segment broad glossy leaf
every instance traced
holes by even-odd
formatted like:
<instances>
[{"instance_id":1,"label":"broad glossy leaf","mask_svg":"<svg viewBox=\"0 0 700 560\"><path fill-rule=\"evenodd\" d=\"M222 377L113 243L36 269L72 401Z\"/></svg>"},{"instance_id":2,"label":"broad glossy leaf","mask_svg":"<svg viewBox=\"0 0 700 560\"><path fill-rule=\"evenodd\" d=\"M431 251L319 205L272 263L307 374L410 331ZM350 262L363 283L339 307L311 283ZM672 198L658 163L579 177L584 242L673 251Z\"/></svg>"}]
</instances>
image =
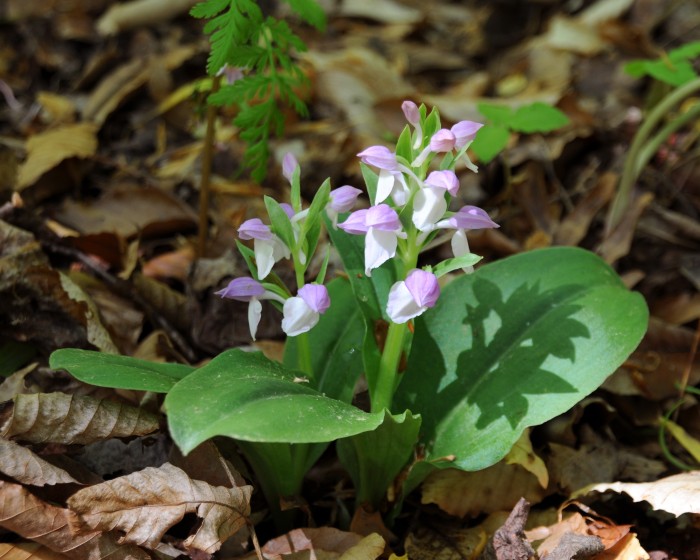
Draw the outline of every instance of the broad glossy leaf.
<instances>
[{"instance_id":1,"label":"broad glossy leaf","mask_svg":"<svg viewBox=\"0 0 700 560\"><path fill-rule=\"evenodd\" d=\"M82 382L97 386L115 388L148 391L162 393L168 392L177 382L192 372L195 368L183 364L151 362L130 357L108 354L94 351L75 349L59 349L51 354L49 364L52 369L64 369Z\"/></svg>"},{"instance_id":2,"label":"broad glossy leaf","mask_svg":"<svg viewBox=\"0 0 700 560\"><path fill-rule=\"evenodd\" d=\"M308 334L308 341L313 350L311 360L315 378L314 387L327 396L346 402L351 402L355 384L363 369L362 354L362 346L365 329L364 321L347 279L339 278L330 282L327 286L331 302L330 308L322 315L318 324ZM290 337L285 344L284 364L290 369L296 369L298 362L298 338Z\"/></svg>"},{"instance_id":3,"label":"broad glossy leaf","mask_svg":"<svg viewBox=\"0 0 700 560\"><path fill-rule=\"evenodd\" d=\"M220 435L253 442L304 443L327 442L373 429L381 423L383 415L365 413L355 407L340 401L326 397L303 382L301 375L285 368L281 364L269 360L260 353L249 353L237 349L225 352L181 381L168 393L165 402L171 434L182 451L186 454L199 444L216 435Z\"/></svg>"},{"instance_id":4,"label":"broad glossy leaf","mask_svg":"<svg viewBox=\"0 0 700 560\"><path fill-rule=\"evenodd\" d=\"M428 444L428 459L455 455L455 461L441 464L475 471L495 463L506 454L526 427L540 424L566 411L600 385L634 350L646 330L648 314L643 297L627 290L613 270L594 254L580 249L560 247L523 253L483 267L473 274L460 277L445 288L436 306L415 321L415 334L408 365L395 399L395 410L409 409L421 414L423 421L421 438Z\"/></svg>"}]
</instances>

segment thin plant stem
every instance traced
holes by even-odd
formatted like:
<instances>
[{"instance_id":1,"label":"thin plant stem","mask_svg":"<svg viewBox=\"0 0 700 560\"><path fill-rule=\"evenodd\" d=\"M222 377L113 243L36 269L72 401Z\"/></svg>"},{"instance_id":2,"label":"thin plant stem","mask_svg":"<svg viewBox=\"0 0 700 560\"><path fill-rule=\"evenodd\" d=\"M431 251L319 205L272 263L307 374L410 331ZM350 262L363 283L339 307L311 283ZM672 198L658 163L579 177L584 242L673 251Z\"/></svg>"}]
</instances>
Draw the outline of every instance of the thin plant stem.
<instances>
[{"instance_id":1,"label":"thin plant stem","mask_svg":"<svg viewBox=\"0 0 700 560\"><path fill-rule=\"evenodd\" d=\"M399 363L403 352L406 333L408 333L407 323L398 324L396 323L391 323L388 330L384 348L380 361L377 380L372 397L372 403L371 408L372 412L379 412L385 409L390 409L392 402L396 384Z\"/></svg>"},{"instance_id":2,"label":"thin plant stem","mask_svg":"<svg viewBox=\"0 0 700 560\"><path fill-rule=\"evenodd\" d=\"M202 156L201 171L201 178L199 198L198 240L197 247L197 258L201 258L204 256L208 230L208 219L210 192L211 168L213 156L213 148L215 136L215 129L217 109L213 104L208 104L206 115L206 129ZM219 90L221 81L221 76L215 76L212 82L211 94L215 93Z\"/></svg>"},{"instance_id":3,"label":"thin plant stem","mask_svg":"<svg viewBox=\"0 0 700 560\"><path fill-rule=\"evenodd\" d=\"M606 228L606 232L610 233L619 223L629 203L632 188L641 169L639 167L640 155L647 141L660 121L679 103L700 89L700 78L697 78L675 89L660 101L651 111L635 135L626 158L618 190L609 212Z\"/></svg>"},{"instance_id":4,"label":"thin plant stem","mask_svg":"<svg viewBox=\"0 0 700 560\"><path fill-rule=\"evenodd\" d=\"M665 141L675 132L686 124L700 116L700 103L697 103L688 111L667 123L660 131L649 140L640 151L635 171L637 177Z\"/></svg>"},{"instance_id":5,"label":"thin plant stem","mask_svg":"<svg viewBox=\"0 0 700 560\"><path fill-rule=\"evenodd\" d=\"M311 354L308 333L303 333L297 336L298 360L298 366L300 370L307 374L307 375L312 381L314 378L314 374L311 361Z\"/></svg>"}]
</instances>

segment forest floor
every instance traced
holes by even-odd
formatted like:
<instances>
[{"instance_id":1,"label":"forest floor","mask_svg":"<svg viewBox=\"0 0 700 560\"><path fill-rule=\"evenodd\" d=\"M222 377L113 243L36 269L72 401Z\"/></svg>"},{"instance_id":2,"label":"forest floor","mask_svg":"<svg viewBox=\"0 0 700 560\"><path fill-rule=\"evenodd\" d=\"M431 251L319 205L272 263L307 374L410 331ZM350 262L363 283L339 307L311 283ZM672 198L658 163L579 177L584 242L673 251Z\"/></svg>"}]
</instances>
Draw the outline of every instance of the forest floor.
<instances>
[{"instance_id":1,"label":"forest floor","mask_svg":"<svg viewBox=\"0 0 700 560\"><path fill-rule=\"evenodd\" d=\"M324 2L329 26L323 33L287 18L309 48L298 59L310 82L307 119L288 111L284 136L274 139L267 177L258 185L240 168L244 146L231 123L233 110L218 110L205 253L197 255L198 201L206 115L205 97L196 87L205 74L208 45L201 22L187 15L192 2L163 2L161 9L123 24L108 13L112 0L5 0L0 6L0 372L0 550L0 558L219 558L256 557L246 529L207 552L190 545L198 524L192 508L181 522L142 530L141 540L118 540L124 531L78 528L68 499L80 489L171 461L181 475L216 484L218 450L208 446L189 462L178 455L164 427L152 434L122 439L90 431L60 441L15 437L6 429L23 395L61 394L139 405L143 394L88 386L48 367L49 353L63 347L91 348L157 361L201 363L227 348L251 346L245 304L225 301L213 294L246 268L235 250L236 230L243 220L262 215L264 193L284 200L289 186L279 168L284 153L293 152L301 165L303 196L308 200L328 176L333 185L364 186L356 153L397 136L405 123L400 104L406 99L438 107L444 123L483 119L476 105L485 100L517 108L537 101L556 106L570 118L569 125L548 134L512 133L506 150L476 173L461 173L459 202L484 207L501 228L470 233L471 248L489 263L517 253L554 245L576 245L596 252L647 300L652 319L641 345L601 388L563 415L530 431L534 460L503 462L473 474L446 470L408 497L405 512L391 533L378 518L348 518L346 506L352 501L351 484L330 455L308 476L310 523L343 529L316 528L281 536L263 522L257 532L267 558L369 558L407 555L410 560L488 557L484 544L524 497L532 508L522 536L544 558L638 559L700 559L700 405L690 389L700 382L700 359L695 352L700 334L700 127L694 121L669 136L640 174L621 221L612 228L608 216L635 132L666 86L647 77L633 78L622 69L633 59L657 59L670 50L700 39L700 5L692 0L393 1L348 0ZM281 356L283 340L278 314L264 313L255 345L271 356ZM50 424L70 414L89 423L91 413L54 397L42 406ZM576 491L595 483L620 484L574 497ZM264 518L263 500L254 496L252 522ZM678 405L664 436L658 437L663 417ZM286 7L266 3L266 9L286 18ZM673 111L688 111L699 99L691 97ZM385 541L361 539L378 530ZM446 257L450 247L437 247L435 258ZM519 533L515 515L506 527ZM517 557L514 548L498 558Z\"/></svg>"}]
</instances>

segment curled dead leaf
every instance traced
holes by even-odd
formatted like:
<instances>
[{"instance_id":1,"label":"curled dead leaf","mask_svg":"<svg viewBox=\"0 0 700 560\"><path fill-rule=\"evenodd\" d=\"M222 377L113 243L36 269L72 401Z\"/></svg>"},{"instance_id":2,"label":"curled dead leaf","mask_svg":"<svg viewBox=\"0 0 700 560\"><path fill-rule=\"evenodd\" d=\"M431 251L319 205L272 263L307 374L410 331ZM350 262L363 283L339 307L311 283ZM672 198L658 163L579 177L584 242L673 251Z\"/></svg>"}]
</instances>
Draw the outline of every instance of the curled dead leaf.
<instances>
[{"instance_id":1,"label":"curled dead leaf","mask_svg":"<svg viewBox=\"0 0 700 560\"><path fill-rule=\"evenodd\" d=\"M27 160L19 167L17 186L18 190L28 187L38 180L41 175L53 168L64 160L72 157L85 158L93 156L97 149L97 135L98 127L94 124L85 122L76 124L66 124L30 137L26 144L27 152Z\"/></svg>"},{"instance_id":2,"label":"curled dead leaf","mask_svg":"<svg viewBox=\"0 0 700 560\"><path fill-rule=\"evenodd\" d=\"M233 487L213 486L202 481L192 479L182 470L166 462L161 468L149 468L81 490L69 498L68 505L78 515L72 523L74 529L80 534L91 531L116 529L125 532L120 542L132 543L155 549L168 529L182 520L186 513L195 513L202 521L196 532L183 542L186 547L212 553L218 550L224 541L245 526L250 512L251 486Z\"/></svg>"},{"instance_id":3,"label":"curled dead leaf","mask_svg":"<svg viewBox=\"0 0 700 560\"><path fill-rule=\"evenodd\" d=\"M34 453L29 449L7 440L0 439L0 472L24 484L39 486L72 483L80 483L67 472L60 468L53 465Z\"/></svg>"},{"instance_id":4,"label":"curled dead leaf","mask_svg":"<svg viewBox=\"0 0 700 560\"><path fill-rule=\"evenodd\" d=\"M636 502L647 501L653 509L666 511L677 516L687 513L700 514L700 471L692 471L670 476L653 482L643 483L625 483L619 482L590 485L576 492L573 497L585 495L591 492L602 492L611 491L628 494Z\"/></svg>"},{"instance_id":5,"label":"curled dead leaf","mask_svg":"<svg viewBox=\"0 0 700 560\"><path fill-rule=\"evenodd\" d=\"M30 539L55 551L68 554L72 560L99 560L107 557L111 560L150 560L150 556L144 551L133 545L120 546L112 533L95 531L75 535L71 530L68 519L73 515L68 509L56 507L41 500L29 492L21 485L0 481L0 526L25 538Z\"/></svg>"},{"instance_id":6,"label":"curled dead leaf","mask_svg":"<svg viewBox=\"0 0 700 560\"><path fill-rule=\"evenodd\" d=\"M0 405L0 436L38 443L86 444L114 437L131 437L149 434L157 430L159 425L158 416L139 408L112 401L84 396L69 395L61 393L38 393L40 394L16 395L13 400Z\"/></svg>"}]
</instances>

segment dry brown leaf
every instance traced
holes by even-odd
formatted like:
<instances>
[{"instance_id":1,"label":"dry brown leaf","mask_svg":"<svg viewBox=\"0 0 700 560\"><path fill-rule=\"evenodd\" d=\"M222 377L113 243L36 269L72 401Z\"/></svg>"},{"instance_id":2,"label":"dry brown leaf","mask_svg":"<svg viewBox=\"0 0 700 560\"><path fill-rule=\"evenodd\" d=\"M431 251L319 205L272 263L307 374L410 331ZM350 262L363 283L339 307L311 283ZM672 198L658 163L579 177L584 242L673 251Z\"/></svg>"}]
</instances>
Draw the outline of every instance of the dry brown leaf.
<instances>
[{"instance_id":1,"label":"dry brown leaf","mask_svg":"<svg viewBox=\"0 0 700 560\"><path fill-rule=\"evenodd\" d=\"M146 64L140 57L117 68L114 72L103 79L90 96L83 110L83 118L101 125L114 110L128 97L147 83L152 73L151 66L157 66L167 70L172 70L178 67L184 62L191 59L198 50L196 46L182 46L169 50L166 54L150 59Z\"/></svg>"},{"instance_id":2,"label":"dry brown leaf","mask_svg":"<svg viewBox=\"0 0 700 560\"><path fill-rule=\"evenodd\" d=\"M477 472L466 472L455 469L440 470L430 475L422 485L422 504L435 503L444 511L456 516L474 515L512 509L521 497L533 503L537 503L544 497L545 493L538 483L537 478L518 465L508 465L502 461L488 468Z\"/></svg>"},{"instance_id":3,"label":"dry brown leaf","mask_svg":"<svg viewBox=\"0 0 700 560\"><path fill-rule=\"evenodd\" d=\"M262 552L268 560L281 560L287 556L295 558L297 553L308 550L310 560L374 560L384 552L385 543L383 538L377 534L371 534L364 538L354 533L346 532L329 527L321 528L306 528L293 530L286 534L269 541L262 547Z\"/></svg>"},{"instance_id":4,"label":"dry brown leaf","mask_svg":"<svg viewBox=\"0 0 700 560\"><path fill-rule=\"evenodd\" d=\"M419 10L391 0L384 0L378 3L371 0L344 0L340 6L339 14L346 17L360 17L391 24L410 24L419 22L423 16Z\"/></svg>"},{"instance_id":5,"label":"dry brown leaf","mask_svg":"<svg viewBox=\"0 0 700 560\"><path fill-rule=\"evenodd\" d=\"M413 89L384 58L369 49L358 47L351 47L335 52L311 51L303 55L316 72L316 93L319 97L344 111L349 122L355 129L362 145L368 141L374 144L385 132L383 125L374 116L374 106L384 99L411 95ZM377 80L377 76L382 76L382 80Z\"/></svg>"},{"instance_id":6,"label":"dry brown leaf","mask_svg":"<svg viewBox=\"0 0 700 560\"><path fill-rule=\"evenodd\" d=\"M43 111L50 121L56 123L72 123L75 119L76 108L74 103L67 97L46 91L37 92L37 101L42 107Z\"/></svg>"},{"instance_id":7,"label":"dry brown leaf","mask_svg":"<svg viewBox=\"0 0 700 560\"><path fill-rule=\"evenodd\" d=\"M642 547L637 537L634 533L627 533L616 545L592 558L592 560L649 560L650 556Z\"/></svg>"},{"instance_id":8,"label":"dry brown leaf","mask_svg":"<svg viewBox=\"0 0 700 560\"><path fill-rule=\"evenodd\" d=\"M614 192L619 178L617 174L610 172L606 172L601 175L596 186L583 197L576 205L573 212L565 217L558 225L554 238L555 244L560 245L578 245L588 232L591 223L603 206L609 202Z\"/></svg>"},{"instance_id":9,"label":"dry brown leaf","mask_svg":"<svg viewBox=\"0 0 700 560\"><path fill-rule=\"evenodd\" d=\"M67 275L59 271L60 286L67 297L71 300L79 304L83 304L86 309L85 313L86 325L86 331L87 340L101 351L111 354L118 354L119 350L112 339L110 334L102 323L100 318L100 314L94 302L82 288Z\"/></svg>"},{"instance_id":10,"label":"dry brown leaf","mask_svg":"<svg viewBox=\"0 0 700 560\"><path fill-rule=\"evenodd\" d=\"M628 254L635 234L637 223L640 217L649 204L653 201L654 195L649 192L635 195L626 210L620 222L615 228L602 242L595 251L610 265Z\"/></svg>"},{"instance_id":11,"label":"dry brown leaf","mask_svg":"<svg viewBox=\"0 0 700 560\"><path fill-rule=\"evenodd\" d=\"M62 469L51 464L40 457L27 448L5 439L0 439L0 472L24 484L38 486L72 483L80 484L70 474Z\"/></svg>"},{"instance_id":12,"label":"dry brown leaf","mask_svg":"<svg viewBox=\"0 0 700 560\"><path fill-rule=\"evenodd\" d=\"M81 490L69 498L68 505L77 515L73 528L79 532L117 529L125 533L121 541L141 545L152 549L156 548L167 530L182 520L186 513L194 513L203 520L197 532L184 541L184 546L212 553L217 551L225 540L244 527L250 512L249 500L253 490L251 486L229 488L210 485L202 481L192 479L182 470L166 462L161 468L149 468Z\"/></svg>"},{"instance_id":13,"label":"dry brown leaf","mask_svg":"<svg viewBox=\"0 0 700 560\"><path fill-rule=\"evenodd\" d=\"M69 557L54 551L38 543L30 542L10 543L0 543L0 560L67 560Z\"/></svg>"},{"instance_id":14,"label":"dry brown leaf","mask_svg":"<svg viewBox=\"0 0 700 560\"><path fill-rule=\"evenodd\" d=\"M46 546L55 551L65 553L73 560L101 560L105 558L112 560L150 560L150 556L144 551L133 545L119 545L113 534L96 531L76 535L71 529L69 523L72 513L67 509L60 508L44 502L19 485L0 480L0 526L21 536Z\"/></svg>"},{"instance_id":15,"label":"dry brown leaf","mask_svg":"<svg viewBox=\"0 0 700 560\"><path fill-rule=\"evenodd\" d=\"M621 368L620 368L604 383L603 388L618 395L640 395L655 401L678 396L678 384L682 382L695 332L690 329L668 324L652 316L649 322L647 333L637 349ZM690 368L689 384L694 385L700 382L700 354L697 354Z\"/></svg>"},{"instance_id":16,"label":"dry brown leaf","mask_svg":"<svg viewBox=\"0 0 700 560\"><path fill-rule=\"evenodd\" d=\"M41 393L28 395L17 395L13 400L0 405L0 436L7 438L13 438L34 443L88 444L108 438L142 436L156 431L160 425L158 416L139 408L112 401L83 396L69 395L61 393Z\"/></svg>"},{"instance_id":17,"label":"dry brown leaf","mask_svg":"<svg viewBox=\"0 0 700 560\"><path fill-rule=\"evenodd\" d=\"M99 316L86 294L65 276L51 268L39 245L31 234L0 221L0 299L4 301L0 309L0 335L4 334L12 338L32 342L49 352L59 347L77 346L83 348L88 341L106 352L115 352L116 348L100 321Z\"/></svg>"},{"instance_id":18,"label":"dry brown leaf","mask_svg":"<svg viewBox=\"0 0 700 560\"><path fill-rule=\"evenodd\" d=\"M476 526L465 528L463 522L450 519L441 519L436 523L420 523L406 538L405 547L409 560L443 560L474 559L479 558L490 536L503 525L508 516L508 512L497 512L489 515L483 522Z\"/></svg>"},{"instance_id":19,"label":"dry brown leaf","mask_svg":"<svg viewBox=\"0 0 700 560\"><path fill-rule=\"evenodd\" d=\"M527 471L534 475L542 487L546 489L549 483L549 475L544 461L534 452L530 438L529 429L524 431L521 436L511 449L504 459L505 462L510 465L519 465Z\"/></svg>"},{"instance_id":20,"label":"dry brown leaf","mask_svg":"<svg viewBox=\"0 0 700 560\"><path fill-rule=\"evenodd\" d=\"M0 384L0 403L12 399L15 395L27 393L32 391L27 390L25 383L25 377L37 367L38 363L33 363L17 371L5 379Z\"/></svg>"},{"instance_id":21,"label":"dry brown leaf","mask_svg":"<svg viewBox=\"0 0 700 560\"><path fill-rule=\"evenodd\" d=\"M628 494L635 502L647 501L653 509L666 511L677 516L687 513L700 514L700 471L691 471L667 477L654 482L642 483L624 483L620 482L590 485L576 492L574 496L582 496L592 492L601 492L611 491Z\"/></svg>"},{"instance_id":22,"label":"dry brown leaf","mask_svg":"<svg viewBox=\"0 0 700 560\"><path fill-rule=\"evenodd\" d=\"M102 35L114 35L121 31L144 25L153 25L157 22L162 22L188 11L198 0L136 0L112 5L108 11L98 20L96 25L98 32Z\"/></svg>"},{"instance_id":23,"label":"dry brown leaf","mask_svg":"<svg viewBox=\"0 0 700 560\"><path fill-rule=\"evenodd\" d=\"M45 173L66 159L75 157L80 158L87 158L93 156L97 149L97 126L92 123L79 123L59 126L48 131L31 136L27 142L27 159L19 168L17 184L17 189L20 190L33 184Z\"/></svg>"},{"instance_id":24,"label":"dry brown leaf","mask_svg":"<svg viewBox=\"0 0 700 560\"><path fill-rule=\"evenodd\" d=\"M143 264L142 271L145 276L160 279L175 279L185 281L195 256L195 251L192 245L188 244L169 252L161 254L151 259Z\"/></svg>"},{"instance_id":25,"label":"dry brown leaf","mask_svg":"<svg viewBox=\"0 0 700 560\"><path fill-rule=\"evenodd\" d=\"M175 233L181 234L183 230L194 228L197 218L193 210L179 199L163 190L152 187L142 187L126 183L111 187L100 199L87 203L68 200L55 216L58 221L75 229L84 234L95 234L107 232L115 233L124 238L138 236L145 237Z\"/></svg>"}]
</instances>

